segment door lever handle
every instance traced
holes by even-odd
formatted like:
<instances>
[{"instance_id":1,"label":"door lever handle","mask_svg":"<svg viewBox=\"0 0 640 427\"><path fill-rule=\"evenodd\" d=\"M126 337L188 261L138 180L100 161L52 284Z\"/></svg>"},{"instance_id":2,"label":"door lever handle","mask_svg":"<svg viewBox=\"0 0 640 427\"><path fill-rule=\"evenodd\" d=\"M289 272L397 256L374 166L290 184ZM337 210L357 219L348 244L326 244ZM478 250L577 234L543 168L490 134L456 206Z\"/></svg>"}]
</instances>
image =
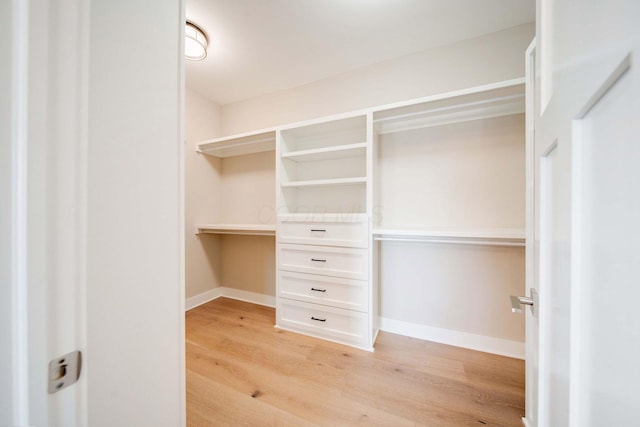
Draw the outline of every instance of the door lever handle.
<instances>
[{"instance_id":1,"label":"door lever handle","mask_svg":"<svg viewBox=\"0 0 640 427\"><path fill-rule=\"evenodd\" d=\"M537 292L533 287L530 290L531 297L521 296L510 296L511 305L511 309L513 313L522 313L522 305L527 305L531 307L532 314L537 317L538 301L538 296Z\"/></svg>"}]
</instances>

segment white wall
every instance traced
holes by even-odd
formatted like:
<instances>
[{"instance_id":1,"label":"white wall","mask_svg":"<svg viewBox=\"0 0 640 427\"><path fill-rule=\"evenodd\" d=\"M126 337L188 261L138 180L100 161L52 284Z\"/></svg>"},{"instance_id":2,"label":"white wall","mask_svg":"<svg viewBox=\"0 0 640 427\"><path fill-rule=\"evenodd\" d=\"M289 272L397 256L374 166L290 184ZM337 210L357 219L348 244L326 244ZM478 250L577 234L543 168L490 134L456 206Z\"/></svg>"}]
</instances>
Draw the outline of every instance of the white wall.
<instances>
[{"instance_id":1,"label":"white wall","mask_svg":"<svg viewBox=\"0 0 640 427\"><path fill-rule=\"evenodd\" d=\"M222 115L222 132L227 135L338 113L480 85L524 76L524 52L534 35L534 24L527 24L477 38L433 49L366 67L313 83L236 103L223 106Z\"/></svg>"},{"instance_id":2,"label":"white wall","mask_svg":"<svg viewBox=\"0 0 640 427\"><path fill-rule=\"evenodd\" d=\"M223 205L221 195L221 183L222 163L221 159L201 154L196 152L197 143L216 137L220 131L220 107L187 87L185 94L185 253L186 260L185 271L185 297L189 298L211 290L221 285L221 241L217 236L211 235L199 236L195 234L195 225L199 223L208 223L219 222Z\"/></svg>"},{"instance_id":3,"label":"white wall","mask_svg":"<svg viewBox=\"0 0 640 427\"><path fill-rule=\"evenodd\" d=\"M183 218L181 214L182 182L181 178L183 141L180 117L182 100L181 59L184 6L180 0L96 0L91 2L89 25L88 183L87 302L87 343L86 374L88 378L88 426L181 426L184 421L184 321L181 259ZM131 31L122 29L136 29L134 38Z\"/></svg>"}]
</instances>

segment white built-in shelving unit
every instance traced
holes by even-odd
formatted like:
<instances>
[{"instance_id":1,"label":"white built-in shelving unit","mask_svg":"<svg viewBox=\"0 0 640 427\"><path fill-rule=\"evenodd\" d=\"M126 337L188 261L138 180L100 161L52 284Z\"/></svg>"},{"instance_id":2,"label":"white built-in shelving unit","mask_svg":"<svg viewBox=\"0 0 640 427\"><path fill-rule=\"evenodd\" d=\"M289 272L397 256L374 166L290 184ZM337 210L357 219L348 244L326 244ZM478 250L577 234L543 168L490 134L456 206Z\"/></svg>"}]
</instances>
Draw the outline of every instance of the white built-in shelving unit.
<instances>
[{"instance_id":1,"label":"white built-in shelving unit","mask_svg":"<svg viewBox=\"0 0 640 427\"><path fill-rule=\"evenodd\" d=\"M280 213L335 213L346 212L361 213L366 212L366 191L367 179L366 156L368 144L367 139L367 115L355 115L292 126L281 129L278 134L278 205Z\"/></svg>"},{"instance_id":2,"label":"white built-in shelving unit","mask_svg":"<svg viewBox=\"0 0 640 427\"><path fill-rule=\"evenodd\" d=\"M370 167L368 153L371 146L371 115L356 113L312 121L282 129L278 134L277 156L278 218L276 245L277 270L276 275L277 309L276 326L286 329L371 350L375 339L377 307L373 305L374 298L371 277L371 249L369 228L370 206L367 199Z\"/></svg>"},{"instance_id":3,"label":"white built-in shelving unit","mask_svg":"<svg viewBox=\"0 0 640 427\"><path fill-rule=\"evenodd\" d=\"M276 326L282 328L372 350L378 327L378 269L381 243L392 241L402 245L429 244L524 247L524 206L522 182L511 178L524 170L523 141L524 79L517 79L479 87L248 133L206 141L199 145L199 152L221 158L273 151L275 158L275 224L196 224L197 233L261 235L276 235Z\"/></svg>"}]
</instances>

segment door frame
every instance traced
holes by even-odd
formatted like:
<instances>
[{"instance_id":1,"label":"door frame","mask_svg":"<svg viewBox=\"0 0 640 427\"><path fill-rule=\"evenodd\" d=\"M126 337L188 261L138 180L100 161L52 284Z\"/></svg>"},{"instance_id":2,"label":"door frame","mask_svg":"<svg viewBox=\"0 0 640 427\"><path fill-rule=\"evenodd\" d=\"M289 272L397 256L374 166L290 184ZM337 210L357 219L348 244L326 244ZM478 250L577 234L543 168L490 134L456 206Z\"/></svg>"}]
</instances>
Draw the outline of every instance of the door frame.
<instances>
[{"instance_id":1,"label":"door frame","mask_svg":"<svg viewBox=\"0 0 640 427\"><path fill-rule=\"evenodd\" d=\"M3 274L8 280L7 298L3 298L0 302L2 311L9 314L5 333L0 335L2 349L11 349L3 355L2 365L6 367L0 375L3 385L1 394L4 401L10 403L5 407L10 413L4 414L0 422L9 422L13 425L26 425L29 418L29 369L28 356L29 352L27 288L27 148L27 84L28 10L26 2L14 1L7 5L11 12L2 16L2 26L10 31L9 43L5 45L11 51L3 53L3 57L10 59L2 83L3 98L8 99L10 114L8 129L2 129L7 134L9 143L0 152L3 156L2 165L9 165L9 169L2 172L8 184L1 187L2 195L2 215L6 220L2 221L3 251L9 256L2 261Z\"/></svg>"},{"instance_id":2,"label":"door frame","mask_svg":"<svg viewBox=\"0 0 640 427\"><path fill-rule=\"evenodd\" d=\"M525 267L525 292L538 286L535 283L535 208L535 117L537 113L535 100L536 92L536 41L535 36L525 52L526 110L525 121L525 155L526 163L525 168L526 172L525 193L525 234L526 238ZM537 353L537 343L538 325L530 310L525 310L525 369L527 378L533 378L537 373L538 358ZM525 415L522 422L527 426L535 424L537 407L537 379L535 384L530 381L525 381Z\"/></svg>"}]
</instances>

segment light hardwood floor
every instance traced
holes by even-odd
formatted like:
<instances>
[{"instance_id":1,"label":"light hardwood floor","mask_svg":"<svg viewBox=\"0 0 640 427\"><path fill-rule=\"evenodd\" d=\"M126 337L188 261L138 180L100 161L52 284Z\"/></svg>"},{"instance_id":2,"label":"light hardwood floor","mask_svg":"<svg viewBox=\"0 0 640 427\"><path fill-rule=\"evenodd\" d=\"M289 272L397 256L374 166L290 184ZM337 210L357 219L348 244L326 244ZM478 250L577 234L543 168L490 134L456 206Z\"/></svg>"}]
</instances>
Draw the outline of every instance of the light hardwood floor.
<instances>
[{"instance_id":1,"label":"light hardwood floor","mask_svg":"<svg viewBox=\"0 0 640 427\"><path fill-rule=\"evenodd\" d=\"M522 426L521 418L524 414L524 361L517 360L381 332L372 353L273 328L275 317L274 309L224 298L220 298L189 311L186 316L187 394L187 425L191 427L212 426L339 426L362 425L387 426Z\"/></svg>"}]
</instances>

